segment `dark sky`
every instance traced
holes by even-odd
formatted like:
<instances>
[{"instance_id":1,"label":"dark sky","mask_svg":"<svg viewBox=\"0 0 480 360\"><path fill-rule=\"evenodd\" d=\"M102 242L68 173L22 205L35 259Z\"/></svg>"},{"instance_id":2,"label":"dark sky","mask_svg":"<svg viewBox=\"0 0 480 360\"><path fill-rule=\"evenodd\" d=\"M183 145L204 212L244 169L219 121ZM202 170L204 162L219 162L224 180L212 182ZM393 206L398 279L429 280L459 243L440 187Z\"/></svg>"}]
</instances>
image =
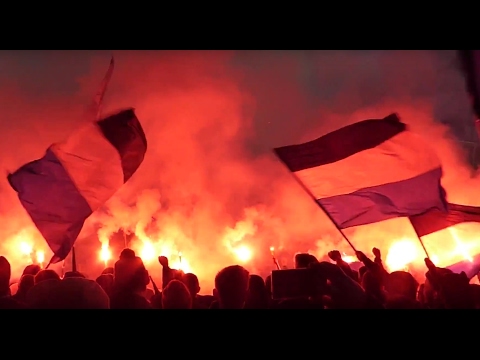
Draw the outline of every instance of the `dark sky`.
<instances>
[{"instance_id":1,"label":"dark sky","mask_svg":"<svg viewBox=\"0 0 480 360\"><path fill-rule=\"evenodd\" d=\"M244 74L236 79L237 83L254 97L257 103L254 119L257 134L254 146L261 147L265 136L272 137L272 121L288 131L280 131L285 135L274 138L287 142L291 134L303 132L320 119L306 113L322 104L326 104L335 110L350 113L359 108L370 106L386 99L427 98L435 105L435 120L448 123L455 128L455 132L464 139L471 138L470 115L466 101L463 82L455 62L455 51L373 51L369 50L343 51L297 51L237 51L228 59L231 69L240 71ZM129 70L122 67L122 58L134 56L135 52L111 51L7 51L0 51L0 81L4 84L15 85L25 99L37 102L46 98L67 100L81 93L80 79L96 74L100 82L102 74L100 61L108 62L109 54L114 53L117 59L117 72ZM157 57L168 56L168 52L155 52ZM290 112L290 108L295 108L295 115ZM1 122L9 121L2 117ZM300 112L300 103L304 105Z\"/></svg>"}]
</instances>

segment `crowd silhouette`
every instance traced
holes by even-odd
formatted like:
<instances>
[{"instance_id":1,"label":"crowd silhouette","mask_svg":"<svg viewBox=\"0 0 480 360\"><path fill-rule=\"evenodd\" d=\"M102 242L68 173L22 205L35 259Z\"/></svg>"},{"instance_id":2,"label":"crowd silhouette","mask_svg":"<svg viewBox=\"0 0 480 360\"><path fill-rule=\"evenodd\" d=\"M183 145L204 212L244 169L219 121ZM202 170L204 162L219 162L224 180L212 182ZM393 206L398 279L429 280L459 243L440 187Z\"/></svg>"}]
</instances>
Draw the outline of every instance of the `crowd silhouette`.
<instances>
[{"instance_id":1,"label":"crowd silhouette","mask_svg":"<svg viewBox=\"0 0 480 360\"><path fill-rule=\"evenodd\" d=\"M383 265L380 250L373 248L373 259L361 252L355 254L363 266L356 272L342 257L339 251L331 251L328 255L330 261L318 261L313 255L304 253L295 255L295 269L274 271L265 279L249 272L242 266L234 265L221 269L215 277L213 295L201 295L201 285L196 275L170 268L167 257L161 256L157 259L162 267L162 282L160 290L150 276L141 259L130 249L123 249L113 268L106 268L95 280L87 279L82 273L74 271L66 272L62 278L53 270L41 268L37 265L28 265L24 270L15 293L11 294L11 265L5 257L0 256L0 309L473 309L480 308L480 285L472 284L465 273L454 273L448 269L436 267L429 259L425 259L426 270L425 283L419 284L411 274L405 271L388 272Z\"/></svg>"}]
</instances>

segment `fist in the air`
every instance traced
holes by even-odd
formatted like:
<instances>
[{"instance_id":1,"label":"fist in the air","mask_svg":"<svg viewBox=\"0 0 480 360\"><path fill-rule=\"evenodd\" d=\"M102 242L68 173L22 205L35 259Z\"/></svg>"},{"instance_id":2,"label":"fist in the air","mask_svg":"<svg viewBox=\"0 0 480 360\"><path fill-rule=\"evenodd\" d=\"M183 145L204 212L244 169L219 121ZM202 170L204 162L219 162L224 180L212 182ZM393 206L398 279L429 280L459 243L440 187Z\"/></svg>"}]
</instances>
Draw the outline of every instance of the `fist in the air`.
<instances>
[{"instance_id":1,"label":"fist in the air","mask_svg":"<svg viewBox=\"0 0 480 360\"><path fill-rule=\"evenodd\" d=\"M372 252L376 258L381 258L381 253L379 249L374 247L372 250Z\"/></svg>"},{"instance_id":2,"label":"fist in the air","mask_svg":"<svg viewBox=\"0 0 480 360\"><path fill-rule=\"evenodd\" d=\"M337 250L333 250L328 253L328 255L330 258L332 260L336 262L341 261L342 259L341 253Z\"/></svg>"},{"instance_id":3,"label":"fist in the air","mask_svg":"<svg viewBox=\"0 0 480 360\"><path fill-rule=\"evenodd\" d=\"M168 267L169 264L168 259L167 257L163 256L159 256L158 259L159 263L164 267Z\"/></svg>"}]
</instances>

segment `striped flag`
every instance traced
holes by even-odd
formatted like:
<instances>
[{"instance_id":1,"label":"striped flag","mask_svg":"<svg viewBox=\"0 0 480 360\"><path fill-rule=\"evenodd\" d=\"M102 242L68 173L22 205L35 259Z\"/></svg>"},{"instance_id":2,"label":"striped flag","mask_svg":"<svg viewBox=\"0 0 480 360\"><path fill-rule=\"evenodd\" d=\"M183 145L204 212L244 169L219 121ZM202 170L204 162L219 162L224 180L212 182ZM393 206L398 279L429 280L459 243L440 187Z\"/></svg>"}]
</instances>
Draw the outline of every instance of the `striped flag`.
<instances>
[{"instance_id":1,"label":"striped flag","mask_svg":"<svg viewBox=\"0 0 480 360\"><path fill-rule=\"evenodd\" d=\"M87 218L110 198L135 172L143 161L147 147L146 137L133 109L126 109L95 122L90 123L70 136L65 142L54 144L48 148L44 157L26 164L15 172L8 175L8 182L17 193L21 203L44 238L54 254L51 263L56 263L64 259L70 251Z\"/></svg>"},{"instance_id":2,"label":"striped flag","mask_svg":"<svg viewBox=\"0 0 480 360\"><path fill-rule=\"evenodd\" d=\"M442 230L460 223L473 222L480 222L480 207L470 206L448 203L447 208L448 206L447 212L440 211L437 209L432 209L425 213L409 217L412 225L418 236L420 237Z\"/></svg>"},{"instance_id":3,"label":"striped flag","mask_svg":"<svg viewBox=\"0 0 480 360\"><path fill-rule=\"evenodd\" d=\"M303 144L287 146L274 149L276 154L329 216L335 224L340 229L377 222L393 218L420 214L434 208L444 211L446 206L445 198L446 194L441 185L442 168L438 157L417 135L409 131L406 125L400 121L395 113L383 119L365 120L342 128L317 139Z\"/></svg>"},{"instance_id":4,"label":"striped flag","mask_svg":"<svg viewBox=\"0 0 480 360\"><path fill-rule=\"evenodd\" d=\"M480 254L479 254L475 256L470 260L465 259L457 263L447 266L446 268L457 274L461 273L463 270L469 279L471 279L480 272Z\"/></svg>"}]
</instances>

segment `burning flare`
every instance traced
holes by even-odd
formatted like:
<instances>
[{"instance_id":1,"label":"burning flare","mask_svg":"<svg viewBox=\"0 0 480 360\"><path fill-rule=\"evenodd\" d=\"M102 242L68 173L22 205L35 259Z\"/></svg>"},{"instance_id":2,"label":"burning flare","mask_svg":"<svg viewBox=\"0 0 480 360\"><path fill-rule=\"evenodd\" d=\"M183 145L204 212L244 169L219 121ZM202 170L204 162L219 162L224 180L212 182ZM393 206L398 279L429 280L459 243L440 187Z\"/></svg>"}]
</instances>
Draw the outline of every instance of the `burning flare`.
<instances>
[{"instance_id":1,"label":"burning flare","mask_svg":"<svg viewBox=\"0 0 480 360\"><path fill-rule=\"evenodd\" d=\"M38 265L42 268L44 267L45 258L45 254L44 251L40 250L37 250L36 253L36 261Z\"/></svg>"},{"instance_id":2,"label":"burning flare","mask_svg":"<svg viewBox=\"0 0 480 360\"><path fill-rule=\"evenodd\" d=\"M156 258L156 253L155 249L153 245L150 241L145 241L144 239L143 244L143 248L141 249L140 256L141 257L143 261L150 262Z\"/></svg>"},{"instance_id":3,"label":"burning flare","mask_svg":"<svg viewBox=\"0 0 480 360\"><path fill-rule=\"evenodd\" d=\"M20 252L24 255L31 256L31 255L33 252L33 246L29 244L26 242L21 242L19 245Z\"/></svg>"},{"instance_id":4,"label":"burning flare","mask_svg":"<svg viewBox=\"0 0 480 360\"><path fill-rule=\"evenodd\" d=\"M347 255L344 252L342 255L342 260L347 263L349 264L354 262L357 261L356 257Z\"/></svg>"},{"instance_id":5,"label":"burning flare","mask_svg":"<svg viewBox=\"0 0 480 360\"><path fill-rule=\"evenodd\" d=\"M104 242L101 247L100 256L101 261L105 262L104 263L104 267L106 268L108 267L108 263L112 256L111 252L109 248L109 244L108 242Z\"/></svg>"},{"instance_id":6,"label":"burning flare","mask_svg":"<svg viewBox=\"0 0 480 360\"><path fill-rule=\"evenodd\" d=\"M245 263L251 260L252 256L252 251L245 245L241 245L241 246L234 248L233 251L237 259L238 260L243 263Z\"/></svg>"},{"instance_id":7,"label":"burning flare","mask_svg":"<svg viewBox=\"0 0 480 360\"><path fill-rule=\"evenodd\" d=\"M456 231L451 227L447 229L454 240L456 245L456 249L455 250L458 254L462 255L464 259L473 262L473 258L469 253L467 246L461 241Z\"/></svg>"},{"instance_id":8,"label":"burning flare","mask_svg":"<svg viewBox=\"0 0 480 360\"><path fill-rule=\"evenodd\" d=\"M190 266L187 260L183 257L182 252L178 252L178 256L176 261L172 264L172 268L183 271L185 273L191 273L192 271Z\"/></svg>"}]
</instances>

